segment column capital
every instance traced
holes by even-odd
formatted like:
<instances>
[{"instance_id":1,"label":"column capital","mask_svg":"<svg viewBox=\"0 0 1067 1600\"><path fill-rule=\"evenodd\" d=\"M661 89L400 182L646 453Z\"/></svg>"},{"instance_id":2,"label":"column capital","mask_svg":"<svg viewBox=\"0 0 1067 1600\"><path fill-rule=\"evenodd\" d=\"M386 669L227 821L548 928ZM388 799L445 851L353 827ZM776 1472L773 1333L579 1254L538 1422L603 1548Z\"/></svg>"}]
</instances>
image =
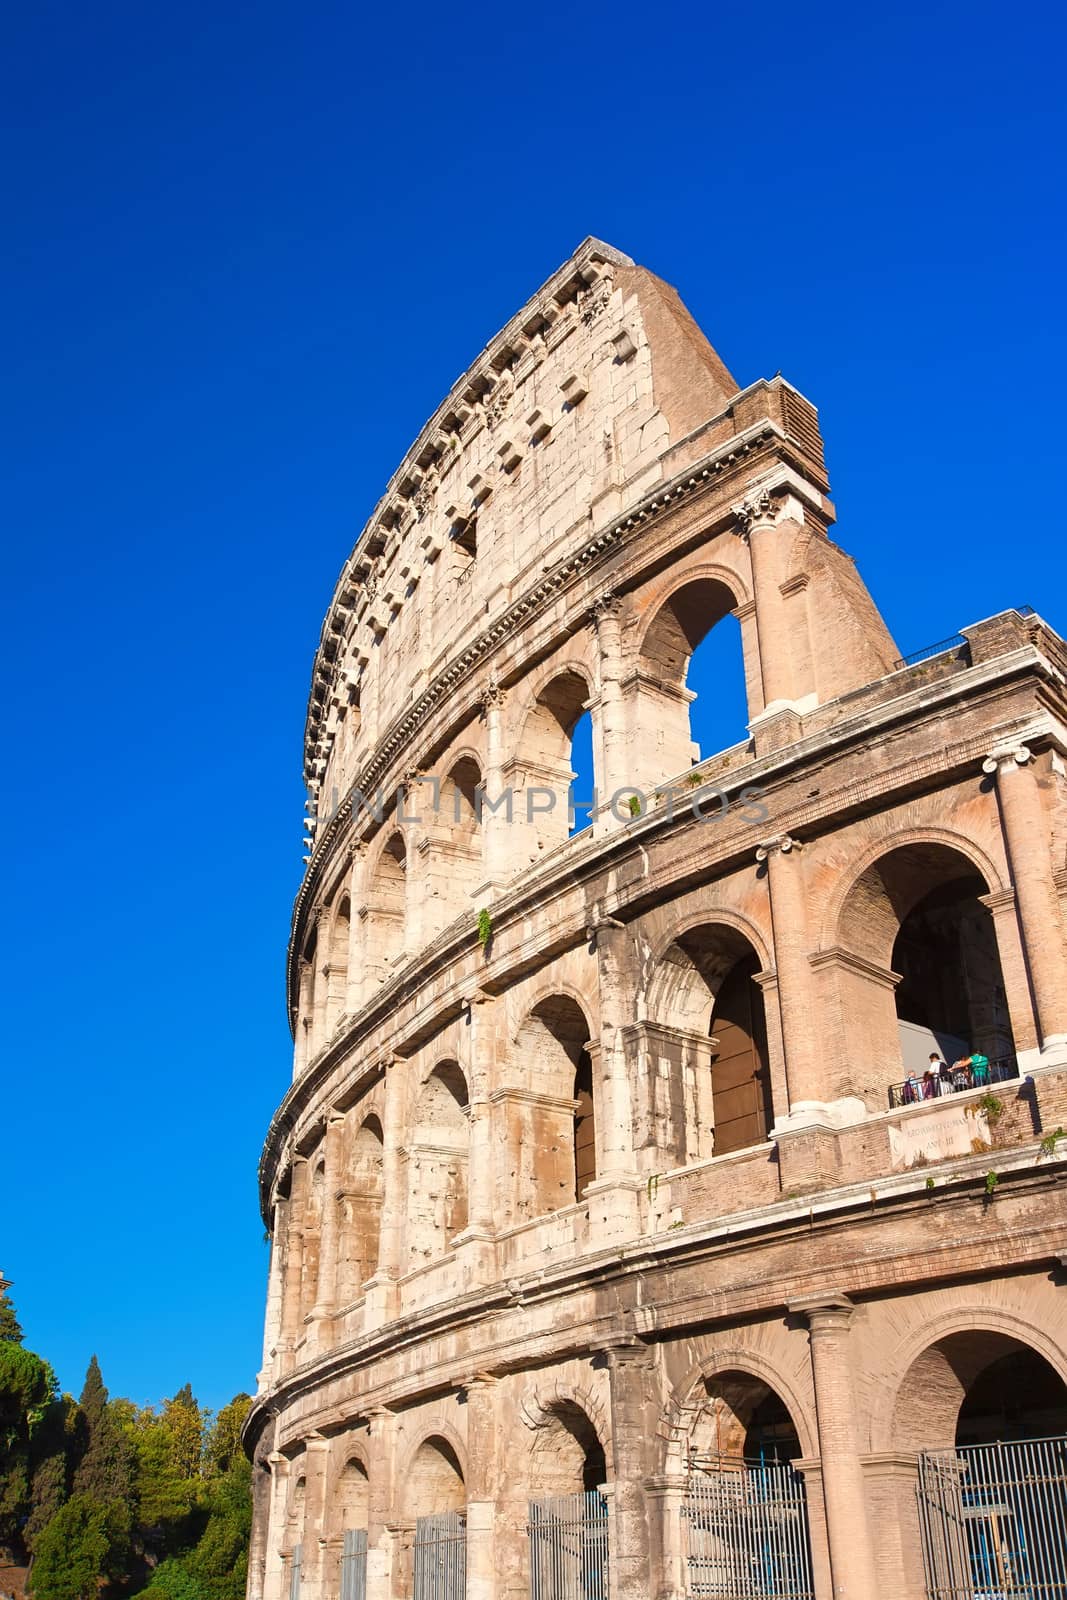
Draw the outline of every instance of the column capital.
<instances>
[{"instance_id":1,"label":"column capital","mask_svg":"<svg viewBox=\"0 0 1067 1600\"><path fill-rule=\"evenodd\" d=\"M616 620L621 616L623 602L621 596L613 591L608 591L597 599L590 608L589 616L593 624L598 630L603 623Z\"/></svg>"},{"instance_id":2,"label":"column capital","mask_svg":"<svg viewBox=\"0 0 1067 1600\"><path fill-rule=\"evenodd\" d=\"M758 863L763 863L773 855L778 854L784 855L803 848L802 842L786 833L761 841L755 853L755 858Z\"/></svg>"},{"instance_id":3,"label":"column capital","mask_svg":"<svg viewBox=\"0 0 1067 1600\"><path fill-rule=\"evenodd\" d=\"M848 1328L856 1308L851 1299L844 1292L832 1290L797 1298L786 1303L790 1314L806 1318L812 1334Z\"/></svg>"},{"instance_id":4,"label":"column capital","mask_svg":"<svg viewBox=\"0 0 1067 1600\"><path fill-rule=\"evenodd\" d=\"M495 675L491 675L478 696L478 705L484 714L493 709L501 709L506 699L506 691Z\"/></svg>"},{"instance_id":5,"label":"column capital","mask_svg":"<svg viewBox=\"0 0 1067 1600\"><path fill-rule=\"evenodd\" d=\"M1033 753L1023 741L1006 741L994 745L991 751L982 764L982 771L988 775L1011 772L1018 767L1024 767L1030 763L1033 758Z\"/></svg>"}]
</instances>

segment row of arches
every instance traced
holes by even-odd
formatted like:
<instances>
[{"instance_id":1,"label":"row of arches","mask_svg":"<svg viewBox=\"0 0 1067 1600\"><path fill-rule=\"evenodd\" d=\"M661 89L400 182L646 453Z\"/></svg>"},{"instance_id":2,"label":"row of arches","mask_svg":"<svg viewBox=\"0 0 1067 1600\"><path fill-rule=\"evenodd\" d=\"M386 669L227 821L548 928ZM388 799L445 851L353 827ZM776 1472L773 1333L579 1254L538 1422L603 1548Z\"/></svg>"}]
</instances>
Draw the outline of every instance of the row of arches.
<instances>
[{"instance_id":1,"label":"row of arches","mask_svg":"<svg viewBox=\"0 0 1067 1600\"><path fill-rule=\"evenodd\" d=\"M843 974L844 998L878 1095L935 1051L950 1061L973 1050L1009 1062L1015 1049L987 883L969 858L948 846L923 843L890 849L862 872L842 904L841 940L858 959ZM635 1098L632 1147L651 1149L649 1171L664 1171L764 1143L786 1105L773 1047L781 1000L758 929L735 920L695 920L670 937L644 983L646 1021L632 1017L628 1070ZM600 1069L596 1065L595 996L586 1007L573 993L550 992L533 1005L493 1068L494 1106L481 1109L492 1125L480 1180L493 1188L487 1210L496 1229L523 1224L581 1202L603 1165ZM470 1067L446 1055L412 1067L403 1126L393 1131L401 1156L400 1247L394 1265L402 1273L444 1256L470 1223L472 1139ZM384 1106L349 1112L345 1159L327 1196L323 1154L313 1162L302 1263L304 1312L324 1298L336 1307L351 1303L378 1268L384 1188ZM324 1204L339 1209L335 1282L319 1285L317 1258Z\"/></svg>"}]
</instances>

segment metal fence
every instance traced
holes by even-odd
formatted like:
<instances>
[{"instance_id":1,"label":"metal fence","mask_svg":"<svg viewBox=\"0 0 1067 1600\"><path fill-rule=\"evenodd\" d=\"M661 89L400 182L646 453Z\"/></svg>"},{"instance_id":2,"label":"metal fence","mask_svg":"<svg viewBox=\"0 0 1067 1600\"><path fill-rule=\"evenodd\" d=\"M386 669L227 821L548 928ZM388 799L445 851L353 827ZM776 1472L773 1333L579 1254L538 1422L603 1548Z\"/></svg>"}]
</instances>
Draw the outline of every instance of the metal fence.
<instances>
[{"instance_id":1,"label":"metal fence","mask_svg":"<svg viewBox=\"0 0 1067 1600\"><path fill-rule=\"evenodd\" d=\"M683 1506L688 1572L687 1593L691 1600L814 1600L807 1508L803 1477L787 1463L758 1464L722 1457L714 1470L691 1473Z\"/></svg>"},{"instance_id":2,"label":"metal fence","mask_svg":"<svg viewBox=\"0 0 1067 1600\"><path fill-rule=\"evenodd\" d=\"M466 1581L466 1519L462 1512L449 1512L417 1518L414 1548L414 1600L464 1600Z\"/></svg>"},{"instance_id":3,"label":"metal fence","mask_svg":"<svg viewBox=\"0 0 1067 1600\"><path fill-rule=\"evenodd\" d=\"M963 1447L952 1451L923 1453L919 1458L918 1499L928 1600L1067 1600L1067 1435L1042 1440Z\"/></svg>"},{"instance_id":4,"label":"metal fence","mask_svg":"<svg viewBox=\"0 0 1067 1600\"><path fill-rule=\"evenodd\" d=\"M343 1536L343 1551L341 1561L341 1600L366 1600L367 1572L367 1531L346 1529Z\"/></svg>"},{"instance_id":5,"label":"metal fence","mask_svg":"<svg viewBox=\"0 0 1067 1600\"><path fill-rule=\"evenodd\" d=\"M932 1075L929 1096L925 1092L922 1074L889 1086L889 1108L893 1109L951 1095L972 1088L985 1088L993 1084L1019 1079L1018 1063L1014 1055L990 1061L987 1071L980 1068L954 1070L950 1078L945 1079L938 1075Z\"/></svg>"},{"instance_id":6,"label":"metal fence","mask_svg":"<svg viewBox=\"0 0 1067 1600\"><path fill-rule=\"evenodd\" d=\"M289 1592L289 1600L299 1600L301 1584L302 1556L302 1546L298 1545L293 1548L290 1557Z\"/></svg>"},{"instance_id":7,"label":"metal fence","mask_svg":"<svg viewBox=\"0 0 1067 1600\"><path fill-rule=\"evenodd\" d=\"M529 1502L528 1530L530 1552L531 1600L609 1600L608 1563L609 1540L607 1499L599 1491L589 1491Z\"/></svg>"}]
</instances>

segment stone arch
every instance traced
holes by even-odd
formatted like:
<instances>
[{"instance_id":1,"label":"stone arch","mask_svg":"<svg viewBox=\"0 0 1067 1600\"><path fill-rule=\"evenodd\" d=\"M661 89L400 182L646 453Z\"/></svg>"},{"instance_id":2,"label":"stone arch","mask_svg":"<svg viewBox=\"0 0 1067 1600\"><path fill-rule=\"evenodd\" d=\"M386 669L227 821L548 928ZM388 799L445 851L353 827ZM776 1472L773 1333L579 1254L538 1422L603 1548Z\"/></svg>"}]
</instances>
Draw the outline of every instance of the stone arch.
<instances>
[{"instance_id":1,"label":"stone arch","mask_svg":"<svg viewBox=\"0 0 1067 1600\"><path fill-rule=\"evenodd\" d=\"M458 1062L451 1058L438 1061L423 1079L414 1108L408 1146L408 1183L407 1236L410 1261L414 1266L444 1254L453 1238L467 1226L469 1174L469 1094L467 1081Z\"/></svg>"},{"instance_id":2,"label":"stone arch","mask_svg":"<svg viewBox=\"0 0 1067 1600\"><path fill-rule=\"evenodd\" d=\"M547 1427L562 1408L569 1408L582 1412L594 1430L606 1454L610 1456L612 1447L612 1435L610 1411L600 1394L587 1384L558 1380L549 1385L532 1386L525 1391L519 1405L519 1415L525 1428L534 1431Z\"/></svg>"},{"instance_id":3,"label":"stone arch","mask_svg":"<svg viewBox=\"0 0 1067 1600\"><path fill-rule=\"evenodd\" d=\"M742 1456L753 1418L769 1396L775 1395L787 1414L796 1438L797 1455L818 1455L817 1433L810 1406L781 1365L753 1349L742 1347L722 1347L692 1367L666 1410L665 1470L680 1470L688 1459L703 1455Z\"/></svg>"},{"instance_id":4,"label":"stone arch","mask_svg":"<svg viewBox=\"0 0 1067 1600\"><path fill-rule=\"evenodd\" d=\"M303 1541L306 1499L306 1461L303 1452L293 1460L290 1469L286 1500L285 1533L284 1546L287 1551L291 1551Z\"/></svg>"},{"instance_id":5,"label":"stone arch","mask_svg":"<svg viewBox=\"0 0 1067 1600\"><path fill-rule=\"evenodd\" d=\"M544 1215L576 1203L597 1174L597 1115L598 1087L594 1082L590 1052L591 1030L584 1004L558 986L531 1005L514 1037L513 1056L523 1080L537 1095L515 1105L510 1121L509 1144L517 1171L514 1189L516 1215L521 1219Z\"/></svg>"},{"instance_id":6,"label":"stone arch","mask_svg":"<svg viewBox=\"0 0 1067 1600\"><path fill-rule=\"evenodd\" d=\"M331 1498L333 1510L332 1525L339 1530L367 1529L369 1517L370 1479L366 1453L363 1448L352 1443L346 1443L333 1481Z\"/></svg>"},{"instance_id":7,"label":"stone arch","mask_svg":"<svg viewBox=\"0 0 1067 1600\"><path fill-rule=\"evenodd\" d=\"M873 1450L900 1448L899 1427L908 1410L901 1402L910 1375L918 1370L918 1363L930 1349L978 1332L1006 1346L1027 1346L1042 1358L1062 1382L1067 1383L1067 1313L1055 1297L1051 1304L1063 1324L1054 1332L1038 1325L1023 1309L979 1299L958 1290L947 1290L937 1298L954 1302L937 1312L927 1302L904 1308L908 1313L909 1329L898 1341L886 1365L891 1375L890 1381L875 1389L870 1400L870 1446ZM1011 1285L997 1285L998 1294L1010 1293ZM940 1440L942 1447L951 1447L953 1439ZM1027 1291L1023 1289L1013 1297L1018 1300Z\"/></svg>"},{"instance_id":8,"label":"stone arch","mask_svg":"<svg viewBox=\"0 0 1067 1600\"><path fill-rule=\"evenodd\" d=\"M999 887L999 875L974 843L946 830L911 830L907 836L891 835L851 868L843 893L838 892L830 946L844 953L839 962L840 1011L852 1036L844 1054L886 1063L900 1062L899 1075L923 1073L933 1052L950 1061L978 1050L995 1062L1014 1058L1014 1045L996 931L984 897Z\"/></svg>"},{"instance_id":9,"label":"stone arch","mask_svg":"<svg viewBox=\"0 0 1067 1600\"><path fill-rule=\"evenodd\" d=\"M1067 1431L1067 1387L1062 1374L1029 1340L989 1328L971 1326L933 1339L910 1363L896 1391L892 1415L892 1432L896 1449L950 1449L959 1444L992 1442L997 1438L1037 1437Z\"/></svg>"},{"instance_id":10,"label":"stone arch","mask_svg":"<svg viewBox=\"0 0 1067 1600\"><path fill-rule=\"evenodd\" d=\"M763 1143L774 1119L770 1058L763 992L754 979L763 968L763 956L735 916L721 921L714 912L708 918L689 920L662 949L650 984L647 1065L650 1097L657 1103L657 1142L679 1164L711 1155L722 1155Z\"/></svg>"},{"instance_id":11,"label":"stone arch","mask_svg":"<svg viewBox=\"0 0 1067 1600\"><path fill-rule=\"evenodd\" d=\"M569 832L569 792L574 774L571 760L572 744L578 722L587 714L586 705L592 694L591 679L587 666L568 660L554 663L535 679L518 718L515 753L506 776L513 786L513 815L529 861L566 840ZM546 791L545 795L529 795L530 790ZM548 807L547 794L554 796L554 803Z\"/></svg>"},{"instance_id":12,"label":"stone arch","mask_svg":"<svg viewBox=\"0 0 1067 1600\"><path fill-rule=\"evenodd\" d=\"M535 1435L529 1466L529 1493L534 1496L563 1496L597 1489L607 1482L607 1462L604 1440L585 1409L573 1401L561 1400L551 1403Z\"/></svg>"},{"instance_id":13,"label":"stone arch","mask_svg":"<svg viewBox=\"0 0 1067 1600\"><path fill-rule=\"evenodd\" d=\"M425 1432L407 1453L400 1480L403 1485L403 1514L415 1518L451 1511L464 1511L466 1507L466 1475L462 1447L451 1428L437 1424Z\"/></svg>"},{"instance_id":14,"label":"stone arch","mask_svg":"<svg viewBox=\"0 0 1067 1600\"><path fill-rule=\"evenodd\" d=\"M346 889L339 893L330 920L326 986L325 1033L327 1038L331 1037L345 1010L349 959L351 911L350 895Z\"/></svg>"},{"instance_id":15,"label":"stone arch","mask_svg":"<svg viewBox=\"0 0 1067 1600\"><path fill-rule=\"evenodd\" d=\"M342 1223L338 1253L337 1304L343 1307L358 1295L362 1286L378 1270L381 1215L384 1189L384 1134L380 1118L376 1112L363 1110L351 1137L341 1199Z\"/></svg>"},{"instance_id":16,"label":"stone arch","mask_svg":"<svg viewBox=\"0 0 1067 1600\"><path fill-rule=\"evenodd\" d=\"M705 718L700 707L699 728L706 750L697 741L698 724L693 715L698 696L692 682L702 674L692 670L699 650L713 651L712 635L721 640L720 623L736 631L733 614L740 601L740 587L734 575L719 569L681 573L675 583L659 598L638 639L636 677L629 689L631 726L638 731L642 750L640 780L645 785L681 775L698 759L747 737L747 724L760 708L745 686L740 636L732 642L731 655L736 657L738 694L742 702L731 708L737 723L733 738L723 738L723 718Z\"/></svg>"},{"instance_id":17,"label":"stone arch","mask_svg":"<svg viewBox=\"0 0 1067 1600\"><path fill-rule=\"evenodd\" d=\"M409 896L407 843L400 827L385 829L367 876L368 886L364 945L366 970L379 983L386 982L405 953L408 939L408 902Z\"/></svg>"},{"instance_id":18,"label":"stone arch","mask_svg":"<svg viewBox=\"0 0 1067 1600\"><path fill-rule=\"evenodd\" d=\"M484 879L481 804L482 767L480 759L472 753L464 752L453 755L443 772L435 798L428 785L422 789L415 806L424 824L422 879L422 938L432 938L471 905L471 898Z\"/></svg>"}]
</instances>

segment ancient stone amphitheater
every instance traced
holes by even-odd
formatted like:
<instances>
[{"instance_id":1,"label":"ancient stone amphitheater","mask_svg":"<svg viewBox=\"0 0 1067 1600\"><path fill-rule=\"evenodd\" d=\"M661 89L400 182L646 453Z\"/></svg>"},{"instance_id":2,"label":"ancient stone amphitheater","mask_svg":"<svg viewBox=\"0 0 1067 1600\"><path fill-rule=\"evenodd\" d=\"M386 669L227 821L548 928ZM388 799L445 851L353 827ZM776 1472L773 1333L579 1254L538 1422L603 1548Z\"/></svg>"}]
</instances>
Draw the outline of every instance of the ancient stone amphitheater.
<instances>
[{"instance_id":1,"label":"ancient stone amphitheater","mask_svg":"<svg viewBox=\"0 0 1067 1600\"><path fill-rule=\"evenodd\" d=\"M1030 608L1008 609L904 660L848 555L837 543L816 407L780 376L739 387L669 287L613 249L588 239L480 354L411 445L344 566L320 636L305 733L311 848L292 923L288 975L295 1076L267 1134L259 1181L272 1244L263 1371L246 1435L256 1482L249 1593L254 1599L615 1600L870 1600L1066 1594L1067 1294L1063 1124L1067 1124L1067 648ZM714 628L737 636L748 705L731 748L696 747L689 661ZM964 537L971 492L946 464L946 496L918 527L900 500L899 557L922 582L929 540ZM568 822L573 736L590 718L597 806ZM873 492L900 494L900 450Z\"/></svg>"}]
</instances>

